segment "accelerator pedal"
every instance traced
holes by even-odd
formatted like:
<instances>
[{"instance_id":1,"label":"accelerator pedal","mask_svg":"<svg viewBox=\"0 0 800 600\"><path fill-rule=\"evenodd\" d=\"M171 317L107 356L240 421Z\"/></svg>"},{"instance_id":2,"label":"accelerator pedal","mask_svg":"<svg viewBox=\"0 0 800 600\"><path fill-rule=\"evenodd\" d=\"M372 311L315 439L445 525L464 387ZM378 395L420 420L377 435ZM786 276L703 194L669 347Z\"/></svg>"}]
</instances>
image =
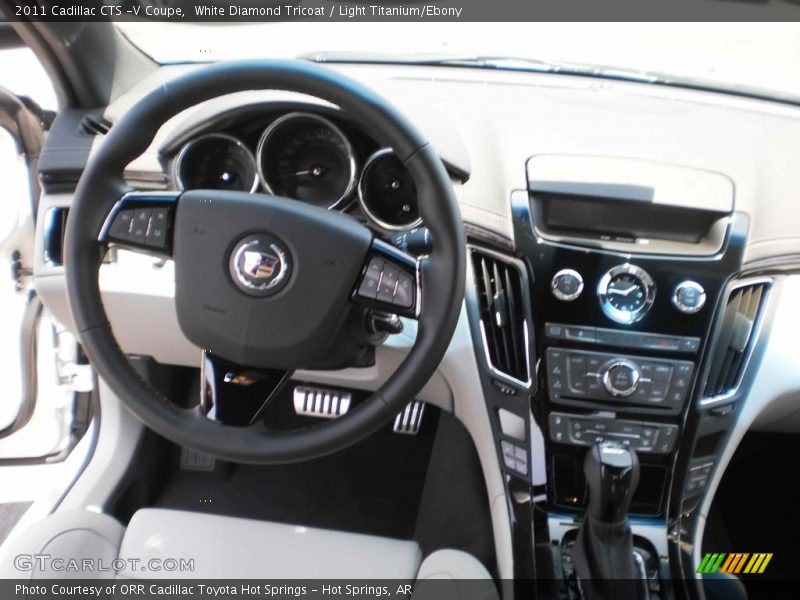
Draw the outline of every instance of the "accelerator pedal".
<instances>
[{"instance_id":1,"label":"accelerator pedal","mask_svg":"<svg viewBox=\"0 0 800 600\"><path fill-rule=\"evenodd\" d=\"M296 414L306 416L332 419L340 417L347 413L351 405L352 395L348 392L305 386L298 386L294 388L293 401Z\"/></svg>"},{"instance_id":2,"label":"accelerator pedal","mask_svg":"<svg viewBox=\"0 0 800 600\"><path fill-rule=\"evenodd\" d=\"M425 405L423 401L415 400L405 406L403 411L396 416L393 429L395 433L411 435L416 435L419 431L421 424Z\"/></svg>"}]
</instances>

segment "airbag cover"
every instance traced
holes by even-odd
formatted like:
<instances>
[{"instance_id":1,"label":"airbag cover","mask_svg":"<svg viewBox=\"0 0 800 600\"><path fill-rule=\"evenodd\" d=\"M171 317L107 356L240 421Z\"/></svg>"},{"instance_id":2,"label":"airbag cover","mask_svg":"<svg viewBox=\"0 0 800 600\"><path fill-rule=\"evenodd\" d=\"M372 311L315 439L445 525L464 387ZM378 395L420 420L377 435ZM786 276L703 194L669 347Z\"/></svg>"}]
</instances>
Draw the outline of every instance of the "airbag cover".
<instances>
[{"instance_id":1,"label":"airbag cover","mask_svg":"<svg viewBox=\"0 0 800 600\"><path fill-rule=\"evenodd\" d=\"M187 338L200 347L230 361L254 367L293 369L312 365L322 354L344 321L349 309L349 298L359 276L372 239L370 231L350 217L296 201L267 195L213 190L193 190L181 195L176 213L173 246L176 272L176 305L179 323ZM281 278L275 286L269 286L276 278Z\"/></svg>"}]
</instances>

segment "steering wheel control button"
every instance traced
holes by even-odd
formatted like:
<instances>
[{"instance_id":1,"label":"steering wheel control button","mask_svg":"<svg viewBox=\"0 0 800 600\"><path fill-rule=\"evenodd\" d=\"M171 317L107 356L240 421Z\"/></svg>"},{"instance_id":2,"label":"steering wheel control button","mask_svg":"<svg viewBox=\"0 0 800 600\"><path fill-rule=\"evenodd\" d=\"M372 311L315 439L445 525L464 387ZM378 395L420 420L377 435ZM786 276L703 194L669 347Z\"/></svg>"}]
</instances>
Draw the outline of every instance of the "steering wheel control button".
<instances>
[{"instance_id":1,"label":"steering wheel control button","mask_svg":"<svg viewBox=\"0 0 800 600\"><path fill-rule=\"evenodd\" d=\"M393 303L398 306L404 308L410 308L414 305L415 285L413 277L409 274L403 271L400 271L396 290Z\"/></svg>"},{"instance_id":2,"label":"steering wheel control button","mask_svg":"<svg viewBox=\"0 0 800 600\"><path fill-rule=\"evenodd\" d=\"M373 257L369 263L358 291L359 296L370 299L374 299L377 297L378 289L384 264L383 258Z\"/></svg>"},{"instance_id":3,"label":"steering wheel control button","mask_svg":"<svg viewBox=\"0 0 800 600\"><path fill-rule=\"evenodd\" d=\"M288 252L285 248L275 237L265 234L254 234L246 237L238 242L231 253L229 268L232 280L239 289L249 295L263 297L274 295L286 286L290 278L292 267Z\"/></svg>"},{"instance_id":4,"label":"steering wheel control button","mask_svg":"<svg viewBox=\"0 0 800 600\"><path fill-rule=\"evenodd\" d=\"M698 282L687 280L676 286L672 299L673 305L681 312L685 314L694 314L700 311L703 307L706 301L706 294L704 288Z\"/></svg>"},{"instance_id":5,"label":"steering wheel control button","mask_svg":"<svg viewBox=\"0 0 800 600\"><path fill-rule=\"evenodd\" d=\"M165 208L155 208L152 212L146 233L145 244L149 247L161 249L166 247L166 234L169 223L169 209Z\"/></svg>"},{"instance_id":6,"label":"steering wheel control button","mask_svg":"<svg viewBox=\"0 0 800 600\"><path fill-rule=\"evenodd\" d=\"M411 309L415 304L416 284L414 275L407 270L411 265L406 265L389 257L373 256L369 261L356 293L358 297L374 301L381 304L384 310L390 310L394 307L397 312L403 313L402 309Z\"/></svg>"},{"instance_id":7,"label":"steering wheel control button","mask_svg":"<svg viewBox=\"0 0 800 600\"><path fill-rule=\"evenodd\" d=\"M554 296L561 301L568 302L576 300L581 294L584 287L584 283L581 275L576 271L572 269L562 269L555 274L551 281L551 290Z\"/></svg>"},{"instance_id":8,"label":"steering wheel control button","mask_svg":"<svg viewBox=\"0 0 800 600\"><path fill-rule=\"evenodd\" d=\"M134 210L126 209L118 212L113 221L108 233L110 241L126 241L128 240L133 223L135 212Z\"/></svg>"},{"instance_id":9,"label":"steering wheel control button","mask_svg":"<svg viewBox=\"0 0 800 600\"><path fill-rule=\"evenodd\" d=\"M636 364L626 360L619 360L613 362L606 366L603 372L602 377L603 384L606 390L611 396L618 397L627 397L633 394L636 390L639 383L640 374Z\"/></svg>"},{"instance_id":10,"label":"steering wheel control button","mask_svg":"<svg viewBox=\"0 0 800 600\"><path fill-rule=\"evenodd\" d=\"M134 217L128 240L135 243L144 244L149 223L153 212L151 208L141 208L136 210L135 209Z\"/></svg>"},{"instance_id":11,"label":"steering wheel control button","mask_svg":"<svg viewBox=\"0 0 800 600\"><path fill-rule=\"evenodd\" d=\"M132 192L123 196L109 214L98 237L98 242L117 244L136 250L160 254L171 255L173 213L179 194L172 192Z\"/></svg>"},{"instance_id":12,"label":"steering wheel control button","mask_svg":"<svg viewBox=\"0 0 800 600\"><path fill-rule=\"evenodd\" d=\"M384 265L376 299L381 302L392 304L394 301L394 297L399 275L399 269L395 266L389 263L384 263Z\"/></svg>"}]
</instances>

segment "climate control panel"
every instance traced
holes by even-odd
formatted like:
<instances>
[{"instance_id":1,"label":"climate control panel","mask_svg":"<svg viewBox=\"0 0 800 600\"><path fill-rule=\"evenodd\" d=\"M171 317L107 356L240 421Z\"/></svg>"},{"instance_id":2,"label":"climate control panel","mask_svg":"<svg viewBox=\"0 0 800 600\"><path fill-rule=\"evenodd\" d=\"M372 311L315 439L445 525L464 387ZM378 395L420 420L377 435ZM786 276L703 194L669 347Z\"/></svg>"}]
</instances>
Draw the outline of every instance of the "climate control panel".
<instances>
[{"instance_id":1,"label":"climate control panel","mask_svg":"<svg viewBox=\"0 0 800 600\"><path fill-rule=\"evenodd\" d=\"M586 415L555 413L549 414L549 438L556 443L577 446L589 446L604 441L616 441L641 453L669 454L675 447L678 436L678 426L670 424L609 419Z\"/></svg>"},{"instance_id":2,"label":"climate control panel","mask_svg":"<svg viewBox=\"0 0 800 600\"><path fill-rule=\"evenodd\" d=\"M633 409L638 407L657 410L673 415L679 412L690 389L695 363L688 361L643 357L550 347L546 352L547 381L550 400L554 403L580 405L603 403Z\"/></svg>"}]
</instances>

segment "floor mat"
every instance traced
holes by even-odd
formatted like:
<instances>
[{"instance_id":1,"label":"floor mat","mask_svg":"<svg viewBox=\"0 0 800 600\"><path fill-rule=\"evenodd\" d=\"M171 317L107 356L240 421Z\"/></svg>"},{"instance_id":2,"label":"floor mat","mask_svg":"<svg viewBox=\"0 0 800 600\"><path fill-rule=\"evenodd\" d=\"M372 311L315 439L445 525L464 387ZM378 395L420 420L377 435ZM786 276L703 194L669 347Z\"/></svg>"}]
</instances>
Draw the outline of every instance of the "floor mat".
<instances>
[{"instance_id":1,"label":"floor mat","mask_svg":"<svg viewBox=\"0 0 800 600\"><path fill-rule=\"evenodd\" d=\"M492 572L495 567L492 524L482 470L472 439L456 417L428 404L419 434L412 436L392 433L391 424L351 447L319 459L291 465L264 466L238 465L218 461L212 472L185 471L178 469L180 454L178 447L151 433L145 436L126 478L109 504L109 511L124 523L140 508L151 507L185 510L416 540L426 554L441 548L458 548L472 553ZM319 421L295 415L290 387L267 407L263 420L268 428L281 430L302 427ZM368 394L354 392L354 404L361 403Z\"/></svg>"},{"instance_id":2,"label":"floor mat","mask_svg":"<svg viewBox=\"0 0 800 600\"><path fill-rule=\"evenodd\" d=\"M0 504L0 544L2 544L14 527L30 506L32 502L19 502L15 503L10 503Z\"/></svg>"},{"instance_id":3,"label":"floor mat","mask_svg":"<svg viewBox=\"0 0 800 600\"><path fill-rule=\"evenodd\" d=\"M420 431L416 436L395 434L389 426L349 448L322 458L297 464L269 466L235 465L210 473L175 470L153 504L158 507L179 509L290 523L406 539L413 537L417 514L437 423L438 410L428 409Z\"/></svg>"}]
</instances>

